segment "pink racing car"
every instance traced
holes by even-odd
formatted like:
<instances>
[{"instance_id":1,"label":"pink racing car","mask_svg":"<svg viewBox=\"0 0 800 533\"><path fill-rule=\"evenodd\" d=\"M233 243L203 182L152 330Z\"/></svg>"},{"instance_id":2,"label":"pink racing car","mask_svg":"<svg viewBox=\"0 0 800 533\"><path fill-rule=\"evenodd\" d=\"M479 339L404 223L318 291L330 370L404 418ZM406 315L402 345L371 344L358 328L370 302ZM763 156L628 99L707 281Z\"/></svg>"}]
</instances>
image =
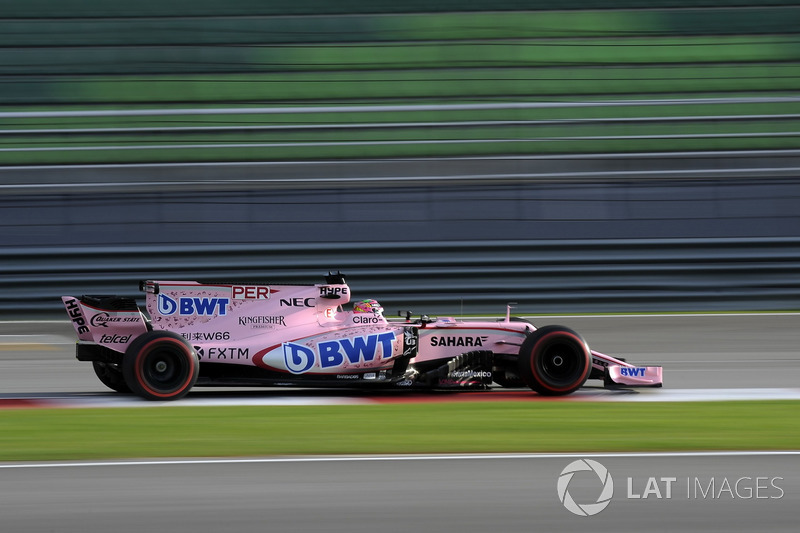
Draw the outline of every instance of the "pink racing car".
<instances>
[{"instance_id":1,"label":"pink racing car","mask_svg":"<svg viewBox=\"0 0 800 533\"><path fill-rule=\"evenodd\" d=\"M140 309L134 299L114 296L61 297L78 336L77 359L91 362L99 379L114 391L134 393L149 400L173 400L186 395L193 386L232 386L377 387L447 389L486 389L493 382L505 387L527 386L542 395L568 395L582 386L588 378L603 379L606 387L662 386L662 367L639 367L590 349L579 333L562 326L539 327L509 315L498 321L476 321L447 318L413 320L408 312L404 320L388 321L376 300L359 301L346 310L351 293L342 273L329 274L322 285L289 285L202 283L191 281L142 281L139 288L146 293L146 309Z\"/></svg>"}]
</instances>

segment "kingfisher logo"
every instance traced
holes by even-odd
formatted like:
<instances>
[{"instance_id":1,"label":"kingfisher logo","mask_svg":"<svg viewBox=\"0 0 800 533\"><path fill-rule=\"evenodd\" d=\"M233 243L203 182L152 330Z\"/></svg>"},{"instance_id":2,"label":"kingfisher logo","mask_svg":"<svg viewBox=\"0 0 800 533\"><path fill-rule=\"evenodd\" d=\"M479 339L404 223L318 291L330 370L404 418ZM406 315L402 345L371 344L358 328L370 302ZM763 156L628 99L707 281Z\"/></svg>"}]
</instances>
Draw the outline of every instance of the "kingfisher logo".
<instances>
[{"instance_id":1,"label":"kingfisher logo","mask_svg":"<svg viewBox=\"0 0 800 533\"><path fill-rule=\"evenodd\" d=\"M182 297L176 300L164 294L159 294L157 302L157 307L160 314L165 316L169 316L173 315L177 312L180 316L212 316L216 314L220 316L226 316L230 298L187 297Z\"/></svg>"},{"instance_id":2,"label":"kingfisher logo","mask_svg":"<svg viewBox=\"0 0 800 533\"><path fill-rule=\"evenodd\" d=\"M557 484L557 491L559 499L566 509L579 516L593 516L604 510L610 504L614 488L613 480L606 467L596 461L588 459L579 459L566 466L559 476ZM602 487L600 494L595 502L580 504L575 501L569 492L569 485L576 473L584 471L594 472L599 480Z\"/></svg>"},{"instance_id":3,"label":"kingfisher logo","mask_svg":"<svg viewBox=\"0 0 800 533\"><path fill-rule=\"evenodd\" d=\"M317 345L316 350L304 345L290 342L282 345L285 364L287 369L294 374L301 374L307 372L318 363L320 368L324 370L337 368L342 366L346 363L355 364L391 358L393 351L393 343L396 337L394 332L387 332L383 333L322 342Z\"/></svg>"}]
</instances>

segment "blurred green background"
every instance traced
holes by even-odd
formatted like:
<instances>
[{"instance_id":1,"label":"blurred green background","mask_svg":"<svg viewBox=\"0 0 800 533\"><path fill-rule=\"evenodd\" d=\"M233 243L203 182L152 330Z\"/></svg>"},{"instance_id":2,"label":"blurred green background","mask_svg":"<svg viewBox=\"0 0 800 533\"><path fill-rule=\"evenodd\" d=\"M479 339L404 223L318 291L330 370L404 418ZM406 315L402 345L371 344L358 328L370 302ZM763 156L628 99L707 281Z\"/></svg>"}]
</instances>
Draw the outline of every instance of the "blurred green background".
<instances>
[{"instance_id":1,"label":"blurred green background","mask_svg":"<svg viewBox=\"0 0 800 533\"><path fill-rule=\"evenodd\" d=\"M800 85L800 9L795 2L774 2L758 8L744 2L578 2L549 3L536 1L414 2L263 2L240 0L225 2L96 1L3 2L0 24L0 165L137 162L258 160L408 156L798 148L800 102L773 99L794 95ZM748 101L694 104L535 108L450 109L344 112L331 107L429 105L579 100L583 102L649 99L710 99L748 96ZM184 115L86 115L79 111L165 109L187 109ZM199 114L196 109L246 107L246 114ZM288 107L284 112L251 112L263 108Z\"/></svg>"},{"instance_id":2,"label":"blurred green background","mask_svg":"<svg viewBox=\"0 0 800 533\"><path fill-rule=\"evenodd\" d=\"M41 0L24 2L0 1L0 180L4 266L0 268L0 311L19 316L20 311L62 313L57 296L74 292L136 295L134 279L268 279L272 282L315 282L326 269L342 269L362 289L400 307L427 305L479 312L516 300L529 312L719 309L797 309L800 292L800 182L796 178L800 162L800 2L674 1L477 1L467 2L200 1Z\"/></svg>"}]
</instances>

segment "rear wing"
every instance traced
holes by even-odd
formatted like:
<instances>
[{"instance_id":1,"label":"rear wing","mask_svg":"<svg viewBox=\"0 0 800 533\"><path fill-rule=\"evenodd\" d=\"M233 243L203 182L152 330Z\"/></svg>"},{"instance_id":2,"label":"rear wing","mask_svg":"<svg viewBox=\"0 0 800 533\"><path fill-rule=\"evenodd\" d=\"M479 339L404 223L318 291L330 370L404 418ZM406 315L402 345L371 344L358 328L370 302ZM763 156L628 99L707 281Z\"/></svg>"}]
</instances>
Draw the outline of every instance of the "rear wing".
<instances>
[{"instance_id":1,"label":"rear wing","mask_svg":"<svg viewBox=\"0 0 800 533\"><path fill-rule=\"evenodd\" d=\"M95 343L119 352L125 352L126 348L135 338L149 330L149 324L146 318L139 309L134 299L114 296L83 296L79 297L63 296L62 301L80 342Z\"/></svg>"}]
</instances>

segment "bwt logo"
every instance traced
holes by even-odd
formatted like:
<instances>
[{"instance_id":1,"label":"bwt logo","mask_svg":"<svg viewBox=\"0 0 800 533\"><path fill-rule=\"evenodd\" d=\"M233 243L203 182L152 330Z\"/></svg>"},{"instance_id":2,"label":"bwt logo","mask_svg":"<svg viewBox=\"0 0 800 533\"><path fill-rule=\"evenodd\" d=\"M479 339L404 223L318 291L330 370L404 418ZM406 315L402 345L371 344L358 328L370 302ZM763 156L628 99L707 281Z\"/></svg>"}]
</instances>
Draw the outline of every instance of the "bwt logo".
<instances>
[{"instance_id":1,"label":"bwt logo","mask_svg":"<svg viewBox=\"0 0 800 533\"><path fill-rule=\"evenodd\" d=\"M613 495L614 486L612 477L606 468L598 462L588 459L581 459L572 462L564 468L558 479L557 486L558 498L568 511L580 516L592 516L598 514L608 506ZM594 503L579 504L573 499L568 490L571 481L576 472L588 471L596 473L602 487L600 494Z\"/></svg>"},{"instance_id":2,"label":"bwt logo","mask_svg":"<svg viewBox=\"0 0 800 533\"><path fill-rule=\"evenodd\" d=\"M159 294L157 302L157 306L158 310L161 315L170 316L177 312L181 316L190 316L194 315L203 316L213 316L215 313L221 316L227 315L227 307L230 302L229 298L187 297L182 297L176 300L164 294Z\"/></svg>"},{"instance_id":3,"label":"bwt logo","mask_svg":"<svg viewBox=\"0 0 800 533\"><path fill-rule=\"evenodd\" d=\"M622 376L637 377L644 377L646 372L646 368L642 367L630 367L632 368L625 367L620 368L620 373Z\"/></svg>"},{"instance_id":4,"label":"bwt logo","mask_svg":"<svg viewBox=\"0 0 800 533\"><path fill-rule=\"evenodd\" d=\"M322 342L318 344L316 351L304 345L289 342L282 345L286 367L292 374L301 374L310 370L318 360L321 369L335 368L344 365L346 361L353 365L362 362L371 362L377 359L386 359L391 357L393 351L394 331L360 337Z\"/></svg>"}]
</instances>

